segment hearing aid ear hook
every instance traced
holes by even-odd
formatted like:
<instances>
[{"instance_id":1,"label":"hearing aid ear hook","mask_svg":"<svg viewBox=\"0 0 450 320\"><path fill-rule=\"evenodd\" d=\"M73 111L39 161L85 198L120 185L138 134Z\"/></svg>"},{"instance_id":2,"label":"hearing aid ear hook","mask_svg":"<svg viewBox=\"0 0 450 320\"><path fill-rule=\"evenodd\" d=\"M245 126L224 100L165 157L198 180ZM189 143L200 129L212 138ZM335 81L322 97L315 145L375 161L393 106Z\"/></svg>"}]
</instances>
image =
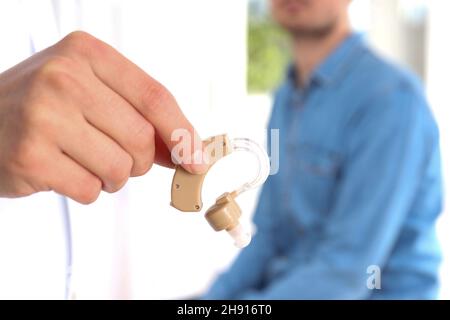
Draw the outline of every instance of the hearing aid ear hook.
<instances>
[{"instance_id":1,"label":"hearing aid ear hook","mask_svg":"<svg viewBox=\"0 0 450 320\"><path fill-rule=\"evenodd\" d=\"M225 193L216 199L216 203L207 210L205 214L206 219L215 231L226 230L234 240L236 246L241 248L246 246L250 243L251 237L250 233L245 231L239 221L241 215L241 211L235 199L239 195L246 191L261 185L267 179L270 169L270 161L264 149L256 143L249 139L245 138L236 138L231 141L226 135L220 135L209 138L203 142L205 151L208 153L210 159L209 168L217 161L234 151L245 151L253 153L258 158L258 175L251 181L245 183L234 191ZM180 211L189 212L199 212L203 206L201 195L203 182L207 172L199 175L190 173L181 167L177 165L172 183L171 194L171 205Z\"/></svg>"}]
</instances>

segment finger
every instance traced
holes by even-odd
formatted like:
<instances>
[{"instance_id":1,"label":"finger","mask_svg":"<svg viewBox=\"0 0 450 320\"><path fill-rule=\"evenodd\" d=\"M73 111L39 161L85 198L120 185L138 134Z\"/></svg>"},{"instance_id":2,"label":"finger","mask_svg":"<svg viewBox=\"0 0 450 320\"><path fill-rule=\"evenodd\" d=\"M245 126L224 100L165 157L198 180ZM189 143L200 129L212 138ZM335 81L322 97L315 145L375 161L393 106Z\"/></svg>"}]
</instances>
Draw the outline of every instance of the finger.
<instances>
[{"instance_id":1,"label":"finger","mask_svg":"<svg viewBox=\"0 0 450 320\"><path fill-rule=\"evenodd\" d=\"M70 157L100 179L103 185L103 190L110 192L114 192L120 189L126 182L130 175L133 162L131 156L109 137L85 121L74 121L67 124L64 133L59 137L58 144L64 153Z\"/></svg>"},{"instance_id":2,"label":"finger","mask_svg":"<svg viewBox=\"0 0 450 320\"><path fill-rule=\"evenodd\" d=\"M98 197L101 191L102 186L102 182L95 176L63 153L59 151L51 165L51 170L47 170L48 185L56 192L66 196L82 204L89 204L95 201Z\"/></svg>"},{"instance_id":3,"label":"finger","mask_svg":"<svg viewBox=\"0 0 450 320\"><path fill-rule=\"evenodd\" d=\"M133 159L133 166L131 172L131 176L139 176L145 174L151 167L154 161L155 147L154 137L155 133L153 127L141 114L119 95L106 86L95 77L86 79L85 88L84 92L91 92L89 101L82 107L84 115L88 122L108 136L122 147Z\"/></svg>"},{"instance_id":4,"label":"finger","mask_svg":"<svg viewBox=\"0 0 450 320\"><path fill-rule=\"evenodd\" d=\"M174 167L174 163L172 162L171 155L169 151L162 140L159 135L155 135L155 155L154 162L158 164L165 167L172 168Z\"/></svg>"},{"instance_id":5,"label":"finger","mask_svg":"<svg viewBox=\"0 0 450 320\"><path fill-rule=\"evenodd\" d=\"M177 146L182 145L183 150L182 158L178 157L182 162L183 167L194 173L204 173L208 167L208 159L202 149L202 144L198 134L183 113L171 93L162 85L110 46L92 37L91 42L90 61L93 71L100 80L120 95L142 114L154 127L161 138L171 152ZM173 133L178 133L174 140Z\"/></svg>"}]
</instances>

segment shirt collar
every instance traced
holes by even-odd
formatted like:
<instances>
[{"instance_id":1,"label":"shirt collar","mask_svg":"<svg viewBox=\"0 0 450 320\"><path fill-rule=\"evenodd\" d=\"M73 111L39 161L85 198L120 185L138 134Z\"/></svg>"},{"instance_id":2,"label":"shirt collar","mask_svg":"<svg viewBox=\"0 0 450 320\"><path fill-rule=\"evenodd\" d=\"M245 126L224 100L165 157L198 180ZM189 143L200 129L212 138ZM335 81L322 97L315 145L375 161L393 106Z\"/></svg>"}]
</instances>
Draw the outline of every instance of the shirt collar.
<instances>
[{"instance_id":1,"label":"shirt collar","mask_svg":"<svg viewBox=\"0 0 450 320\"><path fill-rule=\"evenodd\" d=\"M326 85L331 83L339 77L354 61L354 55L359 52L359 50L363 45L363 36L358 33L352 33L345 39L339 45L315 70L312 74L310 81L310 83L315 82ZM295 68L292 64L288 69L287 78L294 85L296 81L296 72Z\"/></svg>"}]
</instances>

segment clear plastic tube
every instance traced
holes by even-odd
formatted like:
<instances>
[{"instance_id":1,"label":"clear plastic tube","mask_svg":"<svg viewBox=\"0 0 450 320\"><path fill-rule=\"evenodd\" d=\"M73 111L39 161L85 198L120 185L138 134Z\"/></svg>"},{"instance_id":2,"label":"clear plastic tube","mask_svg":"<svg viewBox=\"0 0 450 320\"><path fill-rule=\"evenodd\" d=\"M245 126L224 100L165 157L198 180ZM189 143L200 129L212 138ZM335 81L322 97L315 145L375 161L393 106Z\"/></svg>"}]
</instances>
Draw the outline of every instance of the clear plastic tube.
<instances>
[{"instance_id":1,"label":"clear plastic tube","mask_svg":"<svg viewBox=\"0 0 450 320\"><path fill-rule=\"evenodd\" d=\"M258 161L258 171L257 175L254 179L249 182L245 183L234 191L238 195L244 192L259 186L265 182L270 172L270 161L266 151L257 143L247 138L236 138L232 140L232 145L233 151L244 151L249 152L255 155Z\"/></svg>"},{"instance_id":2,"label":"clear plastic tube","mask_svg":"<svg viewBox=\"0 0 450 320\"><path fill-rule=\"evenodd\" d=\"M252 180L243 184L233 192L237 196L249 190L257 187L264 183L270 172L270 160L265 150L257 143L247 138L236 138L231 141L233 151L244 151L249 152L256 156L258 164L257 176ZM244 226L240 223L231 230L227 230L229 234L234 241L235 246L239 248L245 248L251 241L252 236L250 231L243 227Z\"/></svg>"}]
</instances>

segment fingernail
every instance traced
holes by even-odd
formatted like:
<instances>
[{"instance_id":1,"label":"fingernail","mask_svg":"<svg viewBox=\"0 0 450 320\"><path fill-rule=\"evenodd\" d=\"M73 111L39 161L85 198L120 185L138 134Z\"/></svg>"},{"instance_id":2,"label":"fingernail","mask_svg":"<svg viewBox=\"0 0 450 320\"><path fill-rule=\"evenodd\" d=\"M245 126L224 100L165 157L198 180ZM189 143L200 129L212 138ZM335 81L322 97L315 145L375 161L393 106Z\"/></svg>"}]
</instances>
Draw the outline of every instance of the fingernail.
<instances>
[{"instance_id":1,"label":"fingernail","mask_svg":"<svg viewBox=\"0 0 450 320\"><path fill-rule=\"evenodd\" d=\"M192 173L198 174L202 174L206 172L209 168L209 164L210 160L208 154L202 150L198 150L193 153L192 158L192 163L189 165L189 169L190 167Z\"/></svg>"}]
</instances>

